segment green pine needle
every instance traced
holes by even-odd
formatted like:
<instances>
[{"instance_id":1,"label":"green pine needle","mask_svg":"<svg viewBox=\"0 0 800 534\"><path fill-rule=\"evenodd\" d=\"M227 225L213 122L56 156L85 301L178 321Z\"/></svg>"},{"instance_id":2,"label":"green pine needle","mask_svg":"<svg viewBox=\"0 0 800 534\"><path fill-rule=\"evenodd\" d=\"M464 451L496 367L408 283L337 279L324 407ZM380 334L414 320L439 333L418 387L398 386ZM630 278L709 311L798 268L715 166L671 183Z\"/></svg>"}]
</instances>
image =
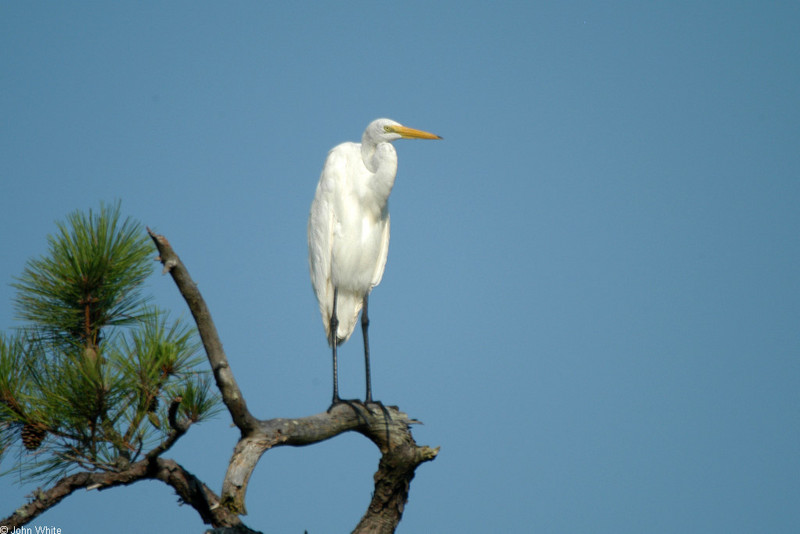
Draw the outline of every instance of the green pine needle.
<instances>
[{"instance_id":1,"label":"green pine needle","mask_svg":"<svg viewBox=\"0 0 800 534\"><path fill-rule=\"evenodd\" d=\"M35 324L54 336L94 345L98 344L101 330L106 327L128 324L137 319L139 311L147 299L141 296L141 284L152 271L152 247L140 224L127 219L121 221L120 206L118 201L114 206L101 205L99 212L75 212L67 216L66 221L57 223L59 232L48 239L49 253L39 258L29 260L18 282L12 285L19 291L15 302L18 318Z\"/></svg>"},{"instance_id":2,"label":"green pine needle","mask_svg":"<svg viewBox=\"0 0 800 534\"><path fill-rule=\"evenodd\" d=\"M215 415L221 406L208 370L198 367L205 363L195 329L150 305L141 290L144 280L152 271L153 246L139 223L121 218L119 202L111 206L101 205L99 212L74 212L58 225L58 232L48 239L48 254L29 261L15 285L18 292L15 302L18 317L28 323L13 336L0 335L0 460L12 446L21 450L14 471L24 478L51 481L76 470L116 470L159 446L173 433L169 420L170 401L180 396L179 416L194 423ZM21 429L27 425L46 430L44 441L35 451L24 451Z\"/></svg>"}]
</instances>

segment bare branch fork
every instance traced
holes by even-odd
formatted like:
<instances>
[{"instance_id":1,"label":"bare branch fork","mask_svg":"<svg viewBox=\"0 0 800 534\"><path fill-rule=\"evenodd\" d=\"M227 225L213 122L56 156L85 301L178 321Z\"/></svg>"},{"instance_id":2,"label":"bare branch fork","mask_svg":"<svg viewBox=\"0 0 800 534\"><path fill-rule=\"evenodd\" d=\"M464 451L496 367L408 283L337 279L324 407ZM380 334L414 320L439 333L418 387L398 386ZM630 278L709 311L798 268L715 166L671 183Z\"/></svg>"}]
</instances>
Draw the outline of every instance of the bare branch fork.
<instances>
[{"instance_id":1,"label":"bare branch fork","mask_svg":"<svg viewBox=\"0 0 800 534\"><path fill-rule=\"evenodd\" d=\"M408 497L409 487L417 466L436 457L439 449L416 445L408 425L419 422L411 419L395 406L372 410L371 405L355 402L337 405L325 412L297 419L282 418L259 420L251 414L235 380L210 313L198 288L166 238L147 229L159 253L159 260L164 266L163 272L171 275L193 316L224 403L241 433L239 441L235 447L223 484L220 500L221 506L233 514L246 514L245 497L249 479L262 454L273 447L282 445L303 446L326 440L347 431L357 431L374 442L382 454L378 469L374 476L375 488L371 502L354 532L389 533L394 531L402 516L403 509ZM220 523L213 518L209 522L215 527L227 527L233 525Z\"/></svg>"}]
</instances>

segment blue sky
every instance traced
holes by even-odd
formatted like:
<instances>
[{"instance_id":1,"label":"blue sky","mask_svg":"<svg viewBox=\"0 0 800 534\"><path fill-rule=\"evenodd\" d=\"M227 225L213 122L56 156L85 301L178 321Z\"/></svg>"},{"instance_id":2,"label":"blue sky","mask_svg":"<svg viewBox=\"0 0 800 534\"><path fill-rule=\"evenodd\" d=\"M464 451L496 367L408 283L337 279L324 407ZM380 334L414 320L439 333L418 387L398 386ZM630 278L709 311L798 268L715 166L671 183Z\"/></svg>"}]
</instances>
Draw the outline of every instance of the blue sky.
<instances>
[{"instance_id":1,"label":"blue sky","mask_svg":"<svg viewBox=\"0 0 800 534\"><path fill-rule=\"evenodd\" d=\"M44 253L47 236L67 213L120 199L124 213L168 236L209 302L235 374L254 413L261 418L303 416L323 411L330 401L330 360L307 269L306 218L326 152L338 142L359 139L368 121L383 116L444 136L443 142L398 141L400 168L392 199L392 239L385 277L370 298L374 393L426 423L414 429L417 443L442 447L438 459L419 468L399 532L795 532L800 521L800 155L800 63L796 51L800 6L794 2L325 3L217 2L9 2L0 5L0 246L0 329L15 326L10 283L30 257ZM349 532L369 501L379 453L361 436L346 435L310 448L273 450L263 457L249 486L247 525L268 532ZM164 485L154 482L101 492L78 492L33 523L78 532L202 531L201 520ZM218 491L237 435L225 413L190 432L169 455ZM356 336L341 349L340 386L344 397L363 397L362 345ZM12 474L0 479L0 516L9 515L33 488ZM153 275L149 288L160 306L189 317L169 277Z\"/></svg>"}]
</instances>

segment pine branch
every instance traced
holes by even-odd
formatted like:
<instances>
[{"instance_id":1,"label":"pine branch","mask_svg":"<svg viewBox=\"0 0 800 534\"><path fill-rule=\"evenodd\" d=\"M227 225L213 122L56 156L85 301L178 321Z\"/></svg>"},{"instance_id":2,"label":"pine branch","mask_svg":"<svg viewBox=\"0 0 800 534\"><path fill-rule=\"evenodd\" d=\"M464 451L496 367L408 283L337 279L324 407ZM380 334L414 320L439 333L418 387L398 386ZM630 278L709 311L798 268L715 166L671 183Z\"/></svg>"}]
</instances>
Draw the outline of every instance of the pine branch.
<instances>
[{"instance_id":1,"label":"pine branch","mask_svg":"<svg viewBox=\"0 0 800 534\"><path fill-rule=\"evenodd\" d=\"M177 441L181 437L187 432L192 422L191 420L181 421L177 421L177 414L182 398L177 396L170 404L168 417L170 426L173 430L162 443L146 454L148 458L154 458L162 454L171 448Z\"/></svg>"},{"instance_id":2,"label":"pine branch","mask_svg":"<svg viewBox=\"0 0 800 534\"><path fill-rule=\"evenodd\" d=\"M63 342L80 342L90 355L100 342L100 332L105 327L130 323L141 318L138 313L147 299L141 296L141 284L153 269L146 260L149 247L139 224L127 219L121 220L120 203L110 206L102 204L99 212L84 213L77 211L67 216L66 222L58 223L59 233L48 238L49 254L27 262L23 274L13 286L19 291L15 301L19 318L41 326L56 339Z\"/></svg>"},{"instance_id":3,"label":"pine branch","mask_svg":"<svg viewBox=\"0 0 800 534\"><path fill-rule=\"evenodd\" d=\"M171 486L185 503L193 507L199 514L204 522L218 528L233 528L242 533L256 533L241 522L240 518L218 503L220 498L201 481L172 459L152 458L131 464L129 468L119 472L82 472L62 478L47 490L37 489L34 493L31 501L17 509L14 513L0 521L0 527L6 527L12 530L28 523L52 507L77 490L82 489L90 490L95 489L102 490L118 486L131 484L141 480L150 479L159 480Z\"/></svg>"},{"instance_id":4,"label":"pine branch","mask_svg":"<svg viewBox=\"0 0 800 534\"><path fill-rule=\"evenodd\" d=\"M141 295L141 284L152 271L150 240L139 223L121 217L118 203L85 213L74 212L58 225L58 232L48 237L48 253L29 261L18 281L16 304L19 318L29 322L12 337L0 334L0 455L16 442L38 454L19 457L18 466L26 479L43 479L47 484L79 470L119 472L141 458L142 449L157 457L170 448L190 425L214 414L218 396L209 390L211 372L197 370L196 365L203 361L194 329L174 321L156 308L145 305L149 297ZM188 422L177 424L177 414L159 408L158 397L184 397L180 416Z\"/></svg>"}]
</instances>

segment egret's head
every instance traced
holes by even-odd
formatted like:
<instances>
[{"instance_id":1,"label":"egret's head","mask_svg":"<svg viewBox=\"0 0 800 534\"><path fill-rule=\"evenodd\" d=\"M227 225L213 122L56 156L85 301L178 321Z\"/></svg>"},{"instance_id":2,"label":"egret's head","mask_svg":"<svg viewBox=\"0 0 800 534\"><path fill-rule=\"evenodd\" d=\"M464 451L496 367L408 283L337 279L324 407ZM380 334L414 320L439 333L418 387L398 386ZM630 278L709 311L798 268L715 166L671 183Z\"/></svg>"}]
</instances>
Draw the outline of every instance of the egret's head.
<instances>
[{"instance_id":1,"label":"egret's head","mask_svg":"<svg viewBox=\"0 0 800 534\"><path fill-rule=\"evenodd\" d=\"M391 142L395 140L403 138L410 139L414 138L423 139L441 139L440 136L427 132L406 127L397 122L390 119L382 118L373 121L369 124L364 133L362 140L365 143L376 144L382 142Z\"/></svg>"}]
</instances>

